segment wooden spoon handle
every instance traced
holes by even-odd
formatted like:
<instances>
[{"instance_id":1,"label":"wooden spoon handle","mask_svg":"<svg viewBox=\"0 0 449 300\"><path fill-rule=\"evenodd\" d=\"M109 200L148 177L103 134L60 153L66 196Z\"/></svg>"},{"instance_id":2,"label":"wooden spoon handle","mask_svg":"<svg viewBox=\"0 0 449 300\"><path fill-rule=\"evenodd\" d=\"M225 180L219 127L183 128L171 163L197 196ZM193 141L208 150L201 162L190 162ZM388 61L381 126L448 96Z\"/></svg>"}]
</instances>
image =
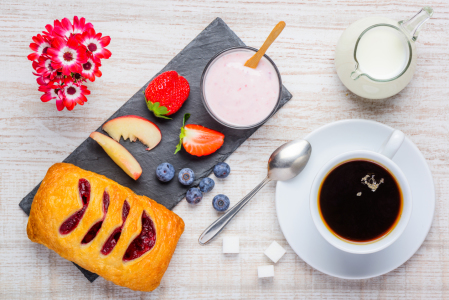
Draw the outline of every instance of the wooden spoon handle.
<instances>
[{"instance_id":1,"label":"wooden spoon handle","mask_svg":"<svg viewBox=\"0 0 449 300\"><path fill-rule=\"evenodd\" d=\"M279 35L282 31L285 28L286 24L284 21L280 21L274 28L269 35L260 49L246 62L244 66L249 67L255 69L257 66L260 60L263 56L270 46Z\"/></svg>"}]
</instances>

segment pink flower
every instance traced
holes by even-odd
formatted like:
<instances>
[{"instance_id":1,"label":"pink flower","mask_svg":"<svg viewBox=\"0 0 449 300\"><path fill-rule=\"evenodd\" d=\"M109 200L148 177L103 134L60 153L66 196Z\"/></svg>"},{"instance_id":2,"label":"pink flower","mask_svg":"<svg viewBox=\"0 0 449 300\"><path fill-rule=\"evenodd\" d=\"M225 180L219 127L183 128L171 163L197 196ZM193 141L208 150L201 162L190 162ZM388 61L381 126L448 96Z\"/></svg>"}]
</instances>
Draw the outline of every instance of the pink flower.
<instances>
[{"instance_id":1,"label":"pink flower","mask_svg":"<svg viewBox=\"0 0 449 300\"><path fill-rule=\"evenodd\" d=\"M48 50L51 46L50 43L47 38L39 34L38 35L33 37L32 40L33 38L34 43L30 43L30 47L34 52L28 55L28 59L32 61L38 60L38 58L42 55L46 55Z\"/></svg>"},{"instance_id":2,"label":"pink flower","mask_svg":"<svg viewBox=\"0 0 449 300\"><path fill-rule=\"evenodd\" d=\"M56 106L58 110L59 111L63 110L64 106L63 100L63 96L62 91L60 86L56 85L48 84L50 85L43 85L39 87L39 91L44 92L44 93L40 98L42 102L47 102L53 99L56 99Z\"/></svg>"},{"instance_id":3,"label":"pink flower","mask_svg":"<svg viewBox=\"0 0 449 300\"><path fill-rule=\"evenodd\" d=\"M53 26L49 24L48 23L45 27L45 29L48 31L42 31L43 35L49 40L52 40L54 36L53 35ZM56 19L55 22L57 21Z\"/></svg>"},{"instance_id":4,"label":"pink flower","mask_svg":"<svg viewBox=\"0 0 449 300\"><path fill-rule=\"evenodd\" d=\"M85 18L83 17L79 19L78 18L77 16L74 16L73 27L74 25L74 34L81 34L91 28L93 28L93 25L90 23L85 23Z\"/></svg>"},{"instance_id":5,"label":"pink flower","mask_svg":"<svg viewBox=\"0 0 449 300\"><path fill-rule=\"evenodd\" d=\"M54 28L58 26L61 26L61 24L59 20L54 20L54 26L53 26L49 24L46 25L45 28L48 31L42 31L42 32L46 38L50 41L52 41L54 38L55 37Z\"/></svg>"},{"instance_id":6,"label":"pink flower","mask_svg":"<svg viewBox=\"0 0 449 300\"><path fill-rule=\"evenodd\" d=\"M71 111L77 104L83 105L87 100L86 96L91 93L84 84L87 80L94 81L96 77L100 77L103 75L99 69L102 58L110 58L111 52L104 48L110 44L110 37L106 36L103 38L101 33L96 33L91 23L86 23L85 18L79 18L75 15L72 22L66 18L60 20L54 20L53 27L51 24L47 24L44 31L33 38L33 42L29 45L33 52L27 58L32 61L32 66L34 70L33 74L37 76L36 80L39 85L38 90L42 92L41 101L46 102L55 99L57 109L60 111L66 108Z\"/></svg>"},{"instance_id":7,"label":"pink flower","mask_svg":"<svg viewBox=\"0 0 449 300\"><path fill-rule=\"evenodd\" d=\"M47 53L51 56L52 62L52 66L54 69L58 69L62 68L62 73L68 76L72 73L70 72L79 73L83 70L81 65L87 61L87 57L84 49L78 46L77 41L73 38L69 39L67 42L60 38L55 38L52 43L52 48L47 49Z\"/></svg>"},{"instance_id":8,"label":"pink flower","mask_svg":"<svg viewBox=\"0 0 449 300\"><path fill-rule=\"evenodd\" d=\"M69 83L63 87L62 91L64 106L70 111L78 104L83 105L86 101L87 103L87 98L84 96L90 94L90 92L85 85L78 85L74 83Z\"/></svg>"},{"instance_id":9,"label":"pink flower","mask_svg":"<svg viewBox=\"0 0 449 300\"><path fill-rule=\"evenodd\" d=\"M107 59L111 56L111 52L104 47L109 45L111 38L107 36L102 37L102 33L96 33L94 29L90 28L82 34L76 36L76 37L80 44L84 45L89 52L91 53L93 61L100 64L100 59L104 58Z\"/></svg>"},{"instance_id":10,"label":"pink flower","mask_svg":"<svg viewBox=\"0 0 449 300\"><path fill-rule=\"evenodd\" d=\"M33 74L39 77L36 78L37 83L40 85L40 86L49 84L51 81L49 77L38 75L40 74L34 73Z\"/></svg>"},{"instance_id":11,"label":"pink flower","mask_svg":"<svg viewBox=\"0 0 449 300\"><path fill-rule=\"evenodd\" d=\"M55 22L55 26L53 30L53 33L58 35L61 37L65 38L67 40L71 38L74 35L80 34L89 29L94 27L91 23L85 23L85 18L78 19L78 17L74 15L73 26L69 19L65 18L60 22L56 23L56 20Z\"/></svg>"},{"instance_id":12,"label":"pink flower","mask_svg":"<svg viewBox=\"0 0 449 300\"><path fill-rule=\"evenodd\" d=\"M52 67L52 61L49 57L41 56L38 60L37 65L35 69L37 73L36 75L46 77L50 77L48 78L53 79L56 75L57 70Z\"/></svg>"},{"instance_id":13,"label":"pink flower","mask_svg":"<svg viewBox=\"0 0 449 300\"><path fill-rule=\"evenodd\" d=\"M89 57L87 61L83 64L82 65L83 69L81 73L82 76L88 79L92 82L95 81L95 77L101 77L102 75L101 71L99 69L100 64L96 63Z\"/></svg>"}]
</instances>

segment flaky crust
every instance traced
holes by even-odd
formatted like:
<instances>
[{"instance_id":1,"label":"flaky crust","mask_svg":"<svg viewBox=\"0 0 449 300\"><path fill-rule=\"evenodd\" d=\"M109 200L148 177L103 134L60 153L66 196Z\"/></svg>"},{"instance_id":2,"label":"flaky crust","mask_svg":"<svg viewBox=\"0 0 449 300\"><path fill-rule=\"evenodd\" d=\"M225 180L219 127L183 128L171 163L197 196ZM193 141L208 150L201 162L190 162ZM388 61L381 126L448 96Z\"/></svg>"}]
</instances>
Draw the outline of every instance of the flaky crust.
<instances>
[{"instance_id":1,"label":"flaky crust","mask_svg":"<svg viewBox=\"0 0 449 300\"><path fill-rule=\"evenodd\" d=\"M80 266L103 277L118 285L140 291L151 291L158 287L171 259L179 239L184 230L184 222L179 216L147 197L134 194L131 190L101 175L81 169L73 165L64 163L57 163L49 169L33 201L27 227L27 233L30 240L43 245L53 250L64 258L74 262ZM129 245L141 232L141 217L144 209L153 221L156 231L156 241L154 247L139 258L126 262L122 260L123 256ZM71 215L82 208L82 203L78 189L78 180L84 178L90 182L91 190L90 202L84 215L77 227L70 233L64 236L59 233L60 226ZM125 199L130 204L130 211L122 231L121 237L111 253L105 256L100 251L103 245L114 229L122 225L122 209ZM108 212L100 230L91 243L82 246L81 241L92 225L101 220L103 216L103 194L106 189L109 194L110 202Z\"/></svg>"}]
</instances>

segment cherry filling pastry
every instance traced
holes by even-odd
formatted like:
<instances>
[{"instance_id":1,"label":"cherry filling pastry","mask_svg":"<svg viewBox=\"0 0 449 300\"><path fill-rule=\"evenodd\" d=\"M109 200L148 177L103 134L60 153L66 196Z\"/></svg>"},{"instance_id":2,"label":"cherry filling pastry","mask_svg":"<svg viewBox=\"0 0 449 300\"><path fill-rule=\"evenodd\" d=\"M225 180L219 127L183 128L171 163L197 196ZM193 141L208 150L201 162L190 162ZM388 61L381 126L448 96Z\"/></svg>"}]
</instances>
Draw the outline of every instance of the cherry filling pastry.
<instances>
[{"instance_id":1,"label":"cherry filling pastry","mask_svg":"<svg viewBox=\"0 0 449 300\"><path fill-rule=\"evenodd\" d=\"M65 221L62 224L59 229L60 234L65 235L73 231L77 227L85 212L89 203L90 199L91 187L89 182L85 178L80 178L78 185L79 193L82 200L83 206L80 210L76 212Z\"/></svg>"},{"instance_id":2,"label":"cherry filling pastry","mask_svg":"<svg viewBox=\"0 0 449 300\"><path fill-rule=\"evenodd\" d=\"M122 230L130 210L130 206L128 202L125 200L122 210L122 225L114 230L103 246L100 252L104 255L108 255L114 248L118 242L120 238Z\"/></svg>"},{"instance_id":3,"label":"cherry filling pastry","mask_svg":"<svg viewBox=\"0 0 449 300\"><path fill-rule=\"evenodd\" d=\"M176 246L185 226L183 220L173 212L148 197L137 195L129 189L103 176L79 168L71 164L57 163L49 169L33 200L27 226L27 235L31 241L45 246L79 266L108 280L115 284L137 291L153 291L158 287L174 253Z\"/></svg>"},{"instance_id":4,"label":"cherry filling pastry","mask_svg":"<svg viewBox=\"0 0 449 300\"><path fill-rule=\"evenodd\" d=\"M144 210L142 216L142 228L141 232L139 236L135 238L126 251L123 258L123 261L129 261L137 258L141 256L145 253L152 249L155 244L156 238L155 226L154 226L153 222Z\"/></svg>"},{"instance_id":5,"label":"cherry filling pastry","mask_svg":"<svg viewBox=\"0 0 449 300\"><path fill-rule=\"evenodd\" d=\"M156 233L154 224L149 215L143 210L141 219L142 227L140 234L131 243L127 249L123 257L123 261L129 261L138 258L153 248L156 240ZM59 230L61 234L66 235L75 229L84 215L90 201L91 187L89 182L82 177L79 181L78 186L79 193L83 204L83 207L72 215L61 225ZM122 222L121 226L115 229L104 244L101 250L102 255L107 255L114 249L120 238L122 230L130 210L130 204L125 200L122 210ZM110 197L107 191L104 191L103 198L103 218L92 226L86 234L80 244L88 244L96 237L102 226L107 214L110 202Z\"/></svg>"},{"instance_id":6,"label":"cherry filling pastry","mask_svg":"<svg viewBox=\"0 0 449 300\"><path fill-rule=\"evenodd\" d=\"M103 199L103 216L102 220L94 224L87 233L84 237L81 243L82 244L87 244L91 242L97 235L102 226L103 223L106 217L110 201L109 199L109 195L106 190L105 192L104 190Z\"/></svg>"}]
</instances>

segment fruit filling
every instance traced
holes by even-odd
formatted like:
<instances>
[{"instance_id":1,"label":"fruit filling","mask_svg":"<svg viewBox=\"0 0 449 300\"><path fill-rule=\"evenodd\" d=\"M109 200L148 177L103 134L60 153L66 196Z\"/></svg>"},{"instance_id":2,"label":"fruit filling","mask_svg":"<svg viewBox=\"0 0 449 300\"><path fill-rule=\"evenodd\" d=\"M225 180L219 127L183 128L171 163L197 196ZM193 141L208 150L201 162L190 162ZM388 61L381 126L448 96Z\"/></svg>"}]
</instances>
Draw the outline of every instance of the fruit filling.
<instances>
[{"instance_id":1,"label":"fruit filling","mask_svg":"<svg viewBox=\"0 0 449 300\"><path fill-rule=\"evenodd\" d=\"M156 234L154 224L150 218L144 210L142 216L142 229L140 235L134 239L127 249L123 258L123 261L128 261L133 260L141 256L145 253L152 249L155 244L156 238Z\"/></svg>"},{"instance_id":2,"label":"fruit filling","mask_svg":"<svg viewBox=\"0 0 449 300\"><path fill-rule=\"evenodd\" d=\"M113 249L118 242L121 235L122 229L124 225L130 210L130 206L128 202L125 200L122 210L122 225L114 230L103 246L100 252L104 255L108 255Z\"/></svg>"},{"instance_id":3,"label":"fruit filling","mask_svg":"<svg viewBox=\"0 0 449 300\"><path fill-rule=\"evenodd\" d=\"M86 179L80 178L78 185L78 189L82 200L83 206L80 210L76 212L65 221L61 225L59 230L60 234L65 235L73 231L78 225L84 214L86 210L90 200L90 196L91 188L90 183Z\"/></svg>"},{"instance_id":4,"label":"fruit filling","mask_svg":"<svg viewBox=\"0 0 449 300\"><path fill-rule=\"evenodd\" d=\"M93 225L82 240L81 244L87 244L91 242L97 235L102 225L107 213L109 205L109 194L105 191L104 190L103 199L103 216L102 220Z\"/></svg>"}]
</instances>

